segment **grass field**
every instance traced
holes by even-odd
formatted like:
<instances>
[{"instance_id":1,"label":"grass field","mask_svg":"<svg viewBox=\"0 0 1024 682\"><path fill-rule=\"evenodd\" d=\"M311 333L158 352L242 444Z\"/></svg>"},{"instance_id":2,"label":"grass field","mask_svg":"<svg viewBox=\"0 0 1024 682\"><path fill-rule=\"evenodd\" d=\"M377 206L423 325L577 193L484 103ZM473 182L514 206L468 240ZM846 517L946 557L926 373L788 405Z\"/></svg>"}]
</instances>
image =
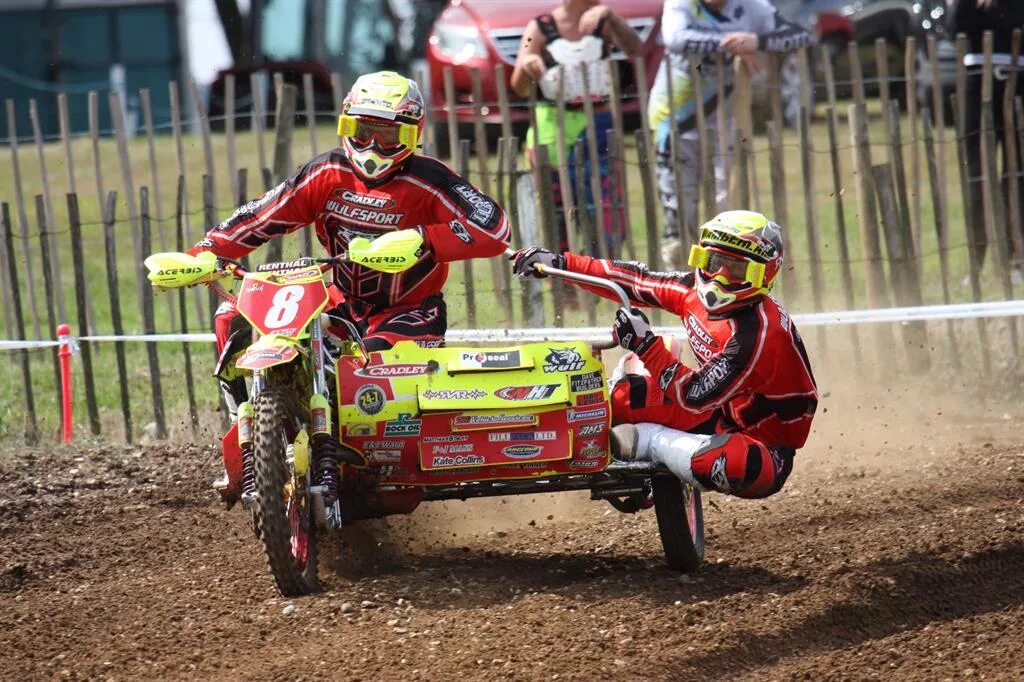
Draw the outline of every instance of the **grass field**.
<instances>
[{"instance_id":1,"label":"grass field","mask_svg":"<svg viewBox=\"0 0 1024 682\"><path fill-rule=\"evenodd\" d=\"M821 253L824 309L844 308L827 130L820 109L812 130L812 175L807 181L802 177L800 142L794 130L784 132L783 165L788 220L785 225L790 290L777 292L794 312L811 311L809 252L804 187L809 181ZM11 162L0 167L0 201L10 203L28 338L37 337L27 298L28 265L31 265L42 338L51 338L43 295L35 196L44 190L36 146L22 143L17 153L30 240L23 241ZM103 236L92 143L86 138L72 140L72 166L83 224L84 261L95 315L94 333L105 334L112 332ZM174 247L174 203L179 169L172 137L166 135L156 138L152 165L145 137L136 137L128 142L134 187L150 187L154 250ZM118 189L116 233L119 269L118 286L126 333L141 333L140 291L133 273L141 254L139 235L130 224L116 144L111 138L100 140L100 169L104 190ZM56 274L65 299L66 316L78 334L70 240L65 196L70 189L64 147L53 142L42 149L54 214L51 243L56 245L60 267ZM966 233L952 130L946 130L945 158L951 295L955 301L969 300L970 291L960 283L967 273ZM923 147L919 145L922 178L918 188L910 184L912 147L906 143L903 150L910 200L918 193L921 207L919 256L925 303L942 303L939 255ZM864 272L849 133L844 119L838 134L841 186L856 305L866 308ZM15 355L8 352L0 369L0 437L20 435L25 412L20 368ZM202 177L205 168L202 138L192 133L183 138L189 211L187 245L193 243L205 229L202 216ZM490 266L474 262L477 326L504 328L522 324L520 315L495 297ZM31 355L36 407L44 434L56 429L56 393L49 351L32 351ZM151 421L150 377L144 344L127 344L129 380L136 426ZM119 413L119 388L112 344L93 346L96 388L105 421ZM169 411L181 412L184 400L181 344L159 344L161 371ZM627 157L631 226L638 259L646 254L647 232L635 150L629 143ZM224 135L212 136L217 216L223 219L235 206L228 170L228 141ZM767 139L761 134L752 139L757 192L750 207L774 216ZM463 266L455 264L446 291L451 329L469 326ZM248 198L259 195L257 136L248 130L235 136L237 167L249 169ZM205 378L212 363L211 349L192 345L202 411L209 412L216 405L213 381ZM176 296L156 295L157 332L178 332ZM200 295L188 294L190 331L208 331L209 313L205 291ZM871 117L872 163L883 163L889 156L880 115ZM310 133L297 127L292 157L296 165L311 156ZM76 365L76 426L82 432L85 405L80 363ZM319 152L335 144L333 125L322 125L316 130ZM990 268L986 268L983 287L988 299L1003 297ZM586 322L585 309L566 313L566 327ZM611 319L613 304L602 301L596 308L598 321ZM285 255L297 255L300 242L296 234L286 238ZM264 134L268 165L273 153L272 133ZM513 301L519 302L518 282L513 282ZM105 432L120 438L120 426ZM901 126L908 136L906 119Z\"/></svg>"}]
</instances>

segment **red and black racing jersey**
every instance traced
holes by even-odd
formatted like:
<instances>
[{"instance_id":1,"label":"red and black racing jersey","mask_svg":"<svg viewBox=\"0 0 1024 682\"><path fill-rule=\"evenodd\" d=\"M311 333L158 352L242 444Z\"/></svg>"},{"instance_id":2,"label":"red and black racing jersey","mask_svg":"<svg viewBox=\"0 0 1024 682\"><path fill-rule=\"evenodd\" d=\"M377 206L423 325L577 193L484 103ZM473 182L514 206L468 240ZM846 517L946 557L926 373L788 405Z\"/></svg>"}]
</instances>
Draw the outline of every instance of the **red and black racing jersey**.
<instances>
[{"instance_id":1,"label":"red and black racing jersey","mask_svg":"<svg viewBox=\"0 0 1024 682\"><path fill-rule=\"evenodd\" d=\"M636 304L661 308L680 316L699 368L688 368L661 343L653 343L641 358L667 398L689 413L715 421L717 430L739 430L767 444L799 449L805 444L818 400L818 393L804 344L790 316L774 298L767 296L749 306L718 315L710 314L698 299L693 273L653 272L641 263L603 260L567 253L566 264L568 270L612 280L622 285ZM587 287L597 294L618 300L608 289Z\"/></svg>"},{"instance_id":2,"label":"red and black racing jersey","mask_svg":"<svg viewBox=\"0 0 1024 682\"><path fill-rule=\"evenodd\" d=\"M239 207L227 220L210 230L189 252L212 251L227 258L239 258L268 241L313 223L318 239L332 257L347 251L349 241L357 236L372 239L386 232L415 227L422 228L426 244L421 257L411 269L397 274L384 273L347 262L334 269L334 283L346 299L357 299L378 308L416 304L441 291L448 274L447 262L502 254L509 243L509 223L500 206L441 162L428 156L413 155L399 170L382 182L367 185L354 171L343 151L337 148L306 163L296 173L258 199Z\"/></svg>"}]
</instances>

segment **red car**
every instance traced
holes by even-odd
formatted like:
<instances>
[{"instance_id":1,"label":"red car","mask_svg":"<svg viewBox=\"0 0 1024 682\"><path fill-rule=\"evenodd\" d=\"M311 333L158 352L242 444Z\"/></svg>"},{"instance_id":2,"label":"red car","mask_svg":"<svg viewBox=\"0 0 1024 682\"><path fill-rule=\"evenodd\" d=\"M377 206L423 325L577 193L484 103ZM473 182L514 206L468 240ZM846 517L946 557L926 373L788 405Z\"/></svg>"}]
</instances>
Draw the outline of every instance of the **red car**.
<instances>
[{"instance_id":1,"label":"red car","mask_svg":"<svg viewBox=\"0 0 1024 682\"><path fill-rule=\"evenodd\" d=\"M443 123L448 119L444 84L444 68L451 67L453 71L458 120L464 123L472 121L474 116L471 73L472 68L479 68L482 87L482 115L486 121L496 123L501 121L495 77L495 65L504 64L506 86L511 75L522 33L530 20L555 8L559 0L452 0L434 22L426 53L429 81L430 115L434 123ZM637 31L643 42L640 54L645 61L648 88L652 83L663 51L660 30L663 0L605 0L604 4L612 9ZM633 66L619 51L612 56L623 61L620 71L624 111L630 112L638 110L636 79ZM529 118L522 99L514 95L508 86L513 121L524 121Z\"/></svg>"}]
</instances>

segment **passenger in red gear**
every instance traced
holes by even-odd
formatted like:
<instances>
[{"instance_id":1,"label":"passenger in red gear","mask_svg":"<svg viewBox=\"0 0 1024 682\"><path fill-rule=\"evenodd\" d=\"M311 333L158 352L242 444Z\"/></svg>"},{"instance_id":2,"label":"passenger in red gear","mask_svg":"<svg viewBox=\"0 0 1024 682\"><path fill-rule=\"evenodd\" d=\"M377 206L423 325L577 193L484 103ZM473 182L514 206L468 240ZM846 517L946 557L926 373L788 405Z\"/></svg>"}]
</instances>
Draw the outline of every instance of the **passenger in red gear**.
<instances>
[{"instance_id":1,"label":"passenger in red gear","mask_svg":"<svg viewBox=\"0 0 1024 682\"><path fill-rule=\"evenodd\" d=\"M238 259L271 240L312 224L317 238L332 257L346 252L352 239L360 237L372 240L393 230L419 230L424 240L415 266L393 275L348 262L334 268L331 295L334 306L327 314L348 319L361 333L366 350L385 350L401 339L413 339L424 345L440 345L447 330L446 308L442 293L450 262L501 255L509 244L509 222L500 206L438 160L416 153L425 120L424 102L416 82L393 72L384 71L359 77L343 102L338 128L340 146L309 161L278 186L237 209L227 220L215 227L188 252L193 255L207 250L226 258ZM230 304L223 304L215 315L215 330L222 367L237 348L249 344L248 326ZM230 410L248 397L244 379L220 380Z\"/></svg>"},{"instance_id":2,"label":"passenger in red gear","mask_svg":"<svg viewBox=\"0 0 1024 682\"><path fill-rule=\"evenodd\" d=\"M517 276L543 276L536 264L604 278L622 285L634 304L665 309L680 317L699 368L687 368L651 328L645 315L637 308L618 310L612 335L629 352L620 367L626 371L612 385L613 439L619 458L649 460L663 464L681 478L702 488L749 498L767 497L780 490L791 470L793 455L806 441L819 398L805 347L792 319L778 301L768 295L782 264L783 250L780 227L757 212L728 211L704 224L689 259L694 272L651 272L643 263L601 260L570 253L557 254L535 247L521 249L513 257ZM581 285L604 297L615 298L607 289Z\"/></svg>"}]
</instances>

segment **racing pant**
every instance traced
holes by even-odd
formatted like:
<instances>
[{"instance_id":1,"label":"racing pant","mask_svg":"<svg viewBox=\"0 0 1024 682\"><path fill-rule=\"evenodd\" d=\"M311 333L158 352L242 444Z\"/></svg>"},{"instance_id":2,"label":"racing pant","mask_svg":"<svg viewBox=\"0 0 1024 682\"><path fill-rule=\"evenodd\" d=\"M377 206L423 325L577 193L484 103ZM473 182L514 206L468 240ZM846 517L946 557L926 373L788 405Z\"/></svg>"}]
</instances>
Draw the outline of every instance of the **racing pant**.
<instances>
[{"instance_id":1,"label":"racing pant","mask_svg":"<svg viewBox=\"0 0 1024 682\"><path fill-rule=\"evenodd\" d=\"M783 446L772 446L739 431L722 429L729 423L721 410L717 410L709 417L696 415L667 400L656 379L638 374L625 374L611 389L613 424L628 423L636 425L641 435L636 458L654 461L665 465L679 477L697 484L702 488L745 498L765 498L781 490L792 469L793 449Z\"/></svg>"}]
</instances>

